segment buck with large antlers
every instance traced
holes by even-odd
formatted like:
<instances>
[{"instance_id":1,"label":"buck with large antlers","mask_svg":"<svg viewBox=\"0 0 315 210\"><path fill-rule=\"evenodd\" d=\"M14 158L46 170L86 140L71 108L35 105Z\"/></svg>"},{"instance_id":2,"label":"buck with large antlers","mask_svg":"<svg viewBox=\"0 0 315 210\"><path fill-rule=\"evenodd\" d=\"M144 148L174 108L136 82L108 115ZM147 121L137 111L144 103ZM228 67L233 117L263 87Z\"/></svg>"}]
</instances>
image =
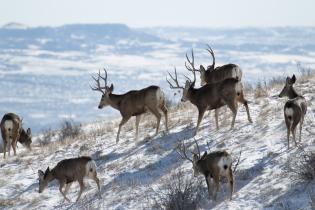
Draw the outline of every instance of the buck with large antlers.
<instances>
[{"instance_id":1,"label":"buck with large antlers","mask_svg":"<svg viewBox=\"0 0 315 210\"><path fill-rule=\"evenodd\" d=\"M187 62L191 65L189 66L185 63L186 68L193 73L194 80L192 81L187 77L187 79L184 87L179 85L176 69L175 70L175 76L172 76L169 72L169 75L175 84L173 84L167 79L166 79L172 89L183 89L183 94L181 99L182 103L188 100L197 107L198 111L198 119L195 134L196 135L201 121L204 115L205 111L215 109L215 118L217 127L218 129L218 108L226 105L230 108L233 113L233 117L231 125L231 129L234 127L235 119L237 114L238 102L243 103L246 108L247 113L249 122L251 121L247 101L244 97L242 83L238 80L234 78L229 78L219 82L215 83L206 84L200 88L194 88L195 83L196 79L194 63L194 55L192 50L192 61L188 57L186 53Z\"/></svg>"},{"instance_id":2,"label":"buck with large antlers","mask_svg":"<svg viewBox=\"0 0 315 210\"><path fill-rule=\"evenodd\" d=\"M168 131L168 111L166 107L166 102L164 94L160 87L156 86L150 86L140 90L133 90L121 95L115 94L112 93L114 89L113 83L110 87L107 84L107 72L104 68L105 77L101 76L100 71L98 74L98 78L92 77L96 82L96 86L91 88L95 91L99 91L103 94L98 107L100 109L106 106L110 106L120 111L122 117L117 134L116 143L118 143L119 139L119 135L122 127L132 116L136 116L136 140L138 137L138 129L140 121L141 114L142 114L148 111L152 113L156 117L157 121L156 134L158 134L161 116L160 110L164 113L165 119L165 123L166 131ZM105 87L101 87L100 83L100 79L103 79L105 83Z\"/></svg>"},{"instance_id":3,"label":"buck with large antlers","mask_svg":"<svg viewBox=\"0 0 315 210\"><path fill-rule=\"evenodd\" d=\"M10 157L11 146L14 152L14 155L16 155L16 150L17 142L19 142L24 146L31 150L32 137L31 130L29 127L26 132L22 127L22 119L17 115L13 113L8 113L3 116L0 126L1 128L1 132L3 141L4 159L6 156L6 151L8 148L8 153Z\"/></svg>"},{"instance_id":4,"label":"buck with large antlers","mask_svg":"<svg viewBox=\"0 0 315 210\"><path fill-rule=\"evenodd\" d=\"M290 133L292 133L293 139L295 143L295 146L297 146L296 137L296 128L299 123L300 125L299 141L301 141L301 136L302 128L307 109L307 104L305 98L301 95L297 93L293 87L293 85L296 81L296 77L293 74L292 78L288 77L286 79L286 83L284 87L279 95L280 98L286 96L290 99L285 103L284 108L284 116L287 129L287 134L288 148L289 150L289 143Z\"/></svg>"},{"instance_id":5,"label":"buck with large antlers","mask_svg":"<svg viewBox=\"0 0 315 210\"><path fill-rule=\"evenodd\" d=\"M207 69L202 65L200 65L199 71L197 68L196 71L200 72L200 74L201 86L206 85L204 84L219 82L224 80L228 78L234 78L240 80L242 79L242 71L240 67L238 65L234 64L227 64L222 66L216 67L215 66L215 58L214 53L212 49L208 44L208 48L206 50L211 54L213 61L212 65L208 65Z\"/></svg>"},{"instance_id":6,"label":"buck with large antlers","mask_svg":"<svg viewBox=\"0 0 315 210\"><path fill-rule=\"evenodd\" d=\"M211 177L215 183L215 187L216 191L214 195L214 199L215 201L220 188L220 177L227 177L230 187L230 199L232 199L232 195L234 191L234 176L232 168L232 157L228 152L224 151L217 151L209 153L209 154L205 151L201 157L199 146L195 139L195 142L198 153L191 152L193 155L193 160L187 156L186 149L184 143L178 145L177 151L180 156L184 159L188 160L192 163L194 175L195 177L201 174L205 177L208 189L209 197L212 197L211 182Z\"/></svg>"}]
</instances>

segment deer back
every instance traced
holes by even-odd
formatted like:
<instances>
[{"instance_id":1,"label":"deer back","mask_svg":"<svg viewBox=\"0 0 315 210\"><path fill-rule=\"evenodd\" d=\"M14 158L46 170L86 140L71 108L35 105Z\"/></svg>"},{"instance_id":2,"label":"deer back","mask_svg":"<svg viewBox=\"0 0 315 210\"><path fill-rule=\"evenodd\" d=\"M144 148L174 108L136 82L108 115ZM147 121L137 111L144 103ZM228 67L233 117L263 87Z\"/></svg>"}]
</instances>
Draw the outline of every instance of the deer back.
<instances>
[{"instance_id":1,"label":"deer back","mask_svg":"<svg viewBox=\"0 0 315 210\"><path fill-rule=\"evenodd\" d=\"M222 81L228 78L234 78L240 80L242 79L242 70L237 65L233 64L227 64L219 67L217 67L213 70L212 71L208 70L205 73L205 77L206 83L213 83Z\"/></svg>"},{"instance_id":2,"label":"deer back","mask_svg":"<svg viewBox=\"0 0 315 210\"><path fill-rule=\"evenodd\" d=\"M54 178L61 180L66 179L67 183L75 181L82 178L86 175L86 167L88 162L93 160L89 157L83 156L83 157L67 159L60 161L51 171Z\"/></svg>"},{"instance_id":3,"label":"deer back","mask_svg":"<svg viewBox=\"0 0 315 210\"><path fill-rule=\"evenodd\" d=\"M139 90L130 91L124 94L124 96L121 101L120 104L120 110L122 114L133 116L141 114L147 111L147 109L155 109L159 107L165 103L164 93L161 91L160 87L156 86L149 86L149 87Z\"/></svg>"}]
</instances>

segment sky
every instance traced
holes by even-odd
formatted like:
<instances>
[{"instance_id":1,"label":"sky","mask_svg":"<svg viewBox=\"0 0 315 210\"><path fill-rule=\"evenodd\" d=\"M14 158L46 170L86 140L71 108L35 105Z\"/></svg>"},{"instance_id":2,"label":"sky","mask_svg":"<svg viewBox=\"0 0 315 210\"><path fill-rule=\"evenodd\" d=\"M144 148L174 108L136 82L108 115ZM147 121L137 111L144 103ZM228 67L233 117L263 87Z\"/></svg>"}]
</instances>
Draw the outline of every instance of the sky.
<instances>
[{"instance_id":1,"label":"sky","mask_svg":"<svg viewBox=\"0 0 315 210\"><path fill-rule=\"evenodd\" d=\"M246 27L250 26L259 27L282 26L315 26L315 16L314 12L315 4L315 0L158 0L154 1L150 0L114 0L110 1L106 0L0 0L0 26L12 22L16 22L31 26L57 26L66 24L81 23L123 23L133 27L175 26L216 27Z\"/></svg>"}]
</instances>

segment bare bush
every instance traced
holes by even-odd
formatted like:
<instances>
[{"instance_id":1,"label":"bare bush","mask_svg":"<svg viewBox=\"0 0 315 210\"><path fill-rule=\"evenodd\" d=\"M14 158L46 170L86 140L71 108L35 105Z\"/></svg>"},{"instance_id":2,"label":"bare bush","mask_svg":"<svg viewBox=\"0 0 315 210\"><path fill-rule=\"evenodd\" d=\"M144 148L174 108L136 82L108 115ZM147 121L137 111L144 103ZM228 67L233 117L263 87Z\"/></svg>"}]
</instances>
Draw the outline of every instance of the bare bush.
<instances>
[{"instance_id":1,"label":"bare bush","mask_svg":"<svg viewBox=\"0 0 315 210\"><path fill-rule=\"evenodd\" d=\"M291 173L291 179L295 181L302 182L310 182L314 180L315 180L315 152L311 152L303 151L297 155L293 157L291 156L289 159L287 163L287 167L286 168L287 172Z\"/></svg>"},{"instance_id":2,"label":"bare bush","mask_svg":"<svg viewBox=\"0 0 315 210\"><path fill-rule=\"evenodd\" d=\"M258 83L255 89L254 93L254 97L256 98L267 97L268 95L268 90L267 86L268 87L266 82L265 80L263 85L261 82L258 82Z\"/></svg>"},{"instance_id":3,"label":"bare bush","mask_svg":"<svg viewBox=\"0 0 315 210\"><path fill-rule=\"evenodd\" d=\"M179 170L171 175L166 181L162 187L157 190L152 189L153 193L152 200L153 198L153 209L174 210L192 210L196 209L201 206L201 200L204 199L202 196L207 194L202 187L202 183L201 179L188 178L180 168Z\"/></svg>"},{"instance_id":4,"label":"bare bush","mask_svg":"<svg viewBox=\"0 0 315 210\"><path fill-rule=\"evenodd\" d=\"M62 141L68 138L74 138L78 136L82 133L81 125L74 122L75 121L70 120L66 120L61 123L61 127L59 136L59 140Z\"/></svg>"},{"instance_id":5,"label":"bare bush","mask_svg":"<svg viewBox=\"0 0 315 210\"><path fill-rule=\"evenodd\" d=\"M39 138L39 142L40 146L44 146L50 144L53 138L55 138L56 134L57 133L50 128L47 129L45 129L41 132L42 134Z\"/></svg>"}]
</instances>

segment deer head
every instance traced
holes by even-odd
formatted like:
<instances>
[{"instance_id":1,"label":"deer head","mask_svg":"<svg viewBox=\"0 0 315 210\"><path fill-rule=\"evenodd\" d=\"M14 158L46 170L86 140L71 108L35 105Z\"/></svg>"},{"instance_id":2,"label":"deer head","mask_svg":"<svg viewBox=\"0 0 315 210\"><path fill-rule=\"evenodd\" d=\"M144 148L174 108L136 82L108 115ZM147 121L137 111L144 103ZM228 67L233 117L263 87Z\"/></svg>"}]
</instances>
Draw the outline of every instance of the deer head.
<instances>
[{"instance_id":1,"label":"deer head","mask_svg":"<svg viewBox=\"0 0 315 210\"><path fill-rule=\"evenodd\" d=\"M189 151L193 154L193 159L190 159L187 155L186 150L187 150L184 143L181 143L178 145L177 152L181 157L182 158L188 160L192 163L193 167L193 174L195 177L201 174L202 172L201 166L200 162L207 156L207 152L205 151L203 155L201 157L200 152L199 146L196 140L194 138L194 141L196 145L195 150L197 150L198 153L193 152Z\"/></svg>"},{"instance_id":2,"label":"deer head","mask_svg":"<svg viewBox=\"0 0 315 210\"><path fill-rule=\"evenodd\" d=\"M51 175L49 167L48 167L45 172L45 174L42 170L38 170L39 182L39 193L42 193L47 186L49 182L51 179Z\"/></svg>"},{"instance_id":3,"label":"deer head","mask_svg":"<svg viewBox=\"0 0 315 210\"><path fill-rule=\"evenodd\" d=\"M95 81L96 82L96 86L92 87L90 86L93 91L98 91L102 93L102 95L98 108L101 109L106 106L110 105L110 100L109 95L113 92L114 88L113 84L111 84L110 88L107 84L107 73L106 69L104 69L105 77L101 77L100 70L97 75L97 78L93 76L92 77ZM103 79L105 84L103 88L100 83L100 79Z\"/></svg>"},{"instance_id":4,"label":"deer head","mask_svg":"<svg viewBox=\"0 0 315 210\"><path fill-rule=\"evenodd\" d=\"M31 130L29 127L25 133L25 131L23 128L20 134L20 138L19 140L21 144L22 144L30 150L31 150L32 136Z\"/></svg>"},{"instance_id":5,"label":"deer head","mask_svg":"<svg viewBox=\"0 0 315 210\"><path fill-rule=\"evenodd\" d=\"M290 96L292 93L293 89L293 85L296 81L296 78L294 74L293 74L292 78L288 77L286 78L286 82L284 87L280 93L279 96L280 98L285 96L289 96L287 97L291 98Z\"/></svg>"}]
</instances>

